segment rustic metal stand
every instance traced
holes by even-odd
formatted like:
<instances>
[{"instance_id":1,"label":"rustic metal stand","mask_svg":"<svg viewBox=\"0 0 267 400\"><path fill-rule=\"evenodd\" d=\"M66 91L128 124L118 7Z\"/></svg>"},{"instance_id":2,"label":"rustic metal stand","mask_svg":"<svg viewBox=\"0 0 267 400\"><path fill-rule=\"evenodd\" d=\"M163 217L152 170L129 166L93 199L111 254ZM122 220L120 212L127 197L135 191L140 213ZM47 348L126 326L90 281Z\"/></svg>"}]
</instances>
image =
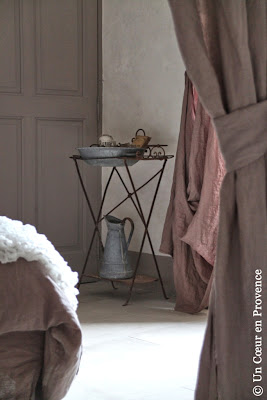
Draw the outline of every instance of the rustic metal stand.
<instances>
[{"instance_id":1,"label":"rustic metal stand","mask_svg":"<svg viewBox=\"0 0 267 400\"><path fill-rule=\"evenodd\" d=\"M87 204L95 226L86 257L77 287L79 288L81 284L89 282L82 282L84 277L89 277L101 280L107 280L111 282L114 289L115 289L114 282L119 282L124 283L130 286L129 293L125 303L122 305L126 306L129 302L132 294L133 287L135 283L149 283L159 279L164 297L168 299L166 294L156 256L154 250L150 234L148 230L155 203L160 185L167 161L174 156L170 155L165 155L164 145L157 145L153 146L148 146L148 155L140 155L137 153L136 158L140 161L162 161L163 164L160 170L156 172L153 176L142 185L136 188L130 169L126 161L134 157L120 157L123 161L131 187L131 189L129 190L120 173L117 167L113 167L110 174L104 190L102 199L97 216L95 216L91 205L90 200L83 181L78 163L82 158L76 154L70 157L74 162L82 189L86 199ZM127 200L130 199L138 214L144 226L144 232L135 267L133 277L129 279L122 280L118 279L105 279L95 275L89 275L85 274L87 264L92 248L94 240L97 234L99 238L101 249L104 250L101 234L98 226L105 217L101 217L103 207L107 192L114 174L116 173L124 188L127 194L127 196L108 212L107 211L106 215L110 214ZM147 237L151 250L158 276L158 279L137 274L146 237ZM138 192L155 178L158 177L156 188L152 200L147 219L145 218L139 197L138 196Z\"/></svg>"}]
</instances>

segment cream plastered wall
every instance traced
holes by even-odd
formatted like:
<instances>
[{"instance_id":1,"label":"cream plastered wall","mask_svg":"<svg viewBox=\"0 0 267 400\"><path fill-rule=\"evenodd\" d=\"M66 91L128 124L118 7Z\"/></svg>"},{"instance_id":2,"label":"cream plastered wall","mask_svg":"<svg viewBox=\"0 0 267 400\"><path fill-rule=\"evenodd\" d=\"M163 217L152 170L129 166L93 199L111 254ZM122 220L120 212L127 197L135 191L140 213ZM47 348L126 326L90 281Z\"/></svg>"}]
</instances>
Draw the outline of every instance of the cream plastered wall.
<instances>
[{"instance_id":1,"label":"cream plastered wall","mask_svg":"<svg viewBox=\"0 0 267 400\"><path fill-rule=\"evenodd\" d=\"M167 152L171 154L176 153L179 130L181 110L184 87L184 66L179 52L172 20L167 0L103 0L103 129L103 133L110 134L119 142L129 142L138 128L143 128L148 136L152 137L151 143L160 143L168 145ZM159 249L164 221L169 201L174 167L174 159L168 161L149 228L156 253L160 254ZM135 231L130 249L138 252L144 229L131 203L128 199L123 205L112 214L119 218L130 217L135 221ZM158 161L140 162L131 167L136 185L140 185L157 171L162 164ZM108 195L104 212L108 212L111 208L125 196L125 190L116 178ZM155 187L155 181L139 192L145 214L147 215ZM110 168L102 168L102 187L104 188ZM149 245L146 241L144 252L151 253ZM122 175L126 176L125 171L121 168ZM105 235L105 226L102 231Z\"/></svg>"}]
</instances>

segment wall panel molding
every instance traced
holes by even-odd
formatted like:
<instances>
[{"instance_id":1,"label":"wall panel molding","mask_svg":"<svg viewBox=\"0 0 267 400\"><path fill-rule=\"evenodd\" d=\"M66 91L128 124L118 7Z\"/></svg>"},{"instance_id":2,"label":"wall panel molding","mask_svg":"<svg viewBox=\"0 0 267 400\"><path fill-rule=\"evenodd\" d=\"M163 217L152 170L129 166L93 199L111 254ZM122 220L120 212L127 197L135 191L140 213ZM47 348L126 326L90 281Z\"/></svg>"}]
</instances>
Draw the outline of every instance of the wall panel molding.
<instances>
[{"instance_id":1,"label":"wall panel molding","mask_svg":"<svg viewBox=\"0 0 267 400\"><path fill-rule=\"evenodd\" d=\"M1 192L1 202L2 208L0 211L0 215L5 215L13 219L22 220L22 138L22 118L18 117L15 118L11 117L0 117L0 157L1 161L0 178L0 183L3 190ZM10 171L7 176L6 171Z\"/></svg>"},{"instance_id":2,"label":"wall panel molding","mask_svg":"<svg viewBox=\"0 0 267 400\"><path fill-rule=\"evenodd\" d=\"M36 43L35 47L36 53L36 94L45 94L78 96L82 96L83 92L83 4L82 0L36 0L35 5L35 19Z\"/></svg>"},{"instance_id":3,"label":"wall panel molding","mask_svg":"<svg viewBox=\"0 0 267 400\"><path fill-rule=\"evenodd\" d=\"M46 234L47 236L57 248L61 252L74 253L83 250L83 228L84 220L82 202L82 196L73 163L69 158L73 153L75 148L81 146L83 141L83 129L84 121L81 119L61 119L37 118L36 123L36 166L37 170L36 179L36 199L38 206L36 213L36 223L39 231Z\"/></svg>"},{"instance_id":4,"label":"wall panel molding","mask_svg":"<svg viewBox=\"0 0 267 400\"><path fill-rule=\"evenodd\" d=\"M21 4L20 0L0 0L0 57L1 61L0 66L0 93L13 93L20 94L22 82L21 81L22 57L22 50L21 46L22 40L21 17Z\"/></svg>"}]
</instances>

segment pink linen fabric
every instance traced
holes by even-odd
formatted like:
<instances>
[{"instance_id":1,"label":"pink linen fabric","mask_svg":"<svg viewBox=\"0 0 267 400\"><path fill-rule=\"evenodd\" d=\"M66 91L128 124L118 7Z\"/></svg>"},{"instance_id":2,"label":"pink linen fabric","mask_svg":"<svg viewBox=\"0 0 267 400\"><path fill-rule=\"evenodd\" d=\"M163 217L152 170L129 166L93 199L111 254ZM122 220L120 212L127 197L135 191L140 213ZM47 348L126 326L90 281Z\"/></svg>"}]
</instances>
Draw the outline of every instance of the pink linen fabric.
<instances>
[{"instance_id":1,"label":"pink linen fabric","mask_svg":"<svg viewBox=\"0 0 267 400\"><path fill-rule=\"evenodd\" d=\"M35 261L29 262L21 258L17 262L0 265L0 400L8 400L12 399L21 400L31 399L35 392L38 380L39 380L42 400L59 400L64 398L78 370L81 356L81 342L82 338L80 326L76 313L70 305L63 291L47 276L43 272L42 265Z\"/></svg>"},{"instance_id":2,"label":"pink linen fabric","mask_svg":"<svg viewBox=\"0 0 267 400\"><path fill-rule=\"evenodd\" d=\"M176 290L176 310L195 314L205 308L208 304L212 278L212 272L215 259L219 217L219 196L221 184L225 173L224 161L220 152L215 132L209 116L202 106L196 91L186 73L185 76L185 88L179 137L171 196L163 232L160 251L173 256L174 279Z\"/></svg>"}]
</instances>

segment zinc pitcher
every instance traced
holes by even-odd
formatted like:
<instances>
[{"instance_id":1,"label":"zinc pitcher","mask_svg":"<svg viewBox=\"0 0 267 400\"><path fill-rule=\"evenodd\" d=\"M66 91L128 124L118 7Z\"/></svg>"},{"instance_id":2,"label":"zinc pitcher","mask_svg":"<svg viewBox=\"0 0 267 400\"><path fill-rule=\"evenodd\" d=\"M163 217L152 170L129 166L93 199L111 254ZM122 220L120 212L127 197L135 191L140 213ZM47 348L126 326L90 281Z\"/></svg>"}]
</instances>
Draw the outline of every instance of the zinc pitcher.
<instances>
[{"instance_id":1,"label":"zinc pitcher","mask_svg":"<svg viewBox=\"0 0 267 400\"><path fill-rule=\"evenodd\" d=\"M108 229L107 236L102 263L99 272L100 277L104 278L113 279L125 279L133 277L133 270L129 262L128 252L128 248L134 231L134 224L132 220L127 217L122 220L110 215L106 215L105 219ZM131 224L131 229L127 242L126 239L124 229L127 219Z\"/></svg>"}]
</instances>

